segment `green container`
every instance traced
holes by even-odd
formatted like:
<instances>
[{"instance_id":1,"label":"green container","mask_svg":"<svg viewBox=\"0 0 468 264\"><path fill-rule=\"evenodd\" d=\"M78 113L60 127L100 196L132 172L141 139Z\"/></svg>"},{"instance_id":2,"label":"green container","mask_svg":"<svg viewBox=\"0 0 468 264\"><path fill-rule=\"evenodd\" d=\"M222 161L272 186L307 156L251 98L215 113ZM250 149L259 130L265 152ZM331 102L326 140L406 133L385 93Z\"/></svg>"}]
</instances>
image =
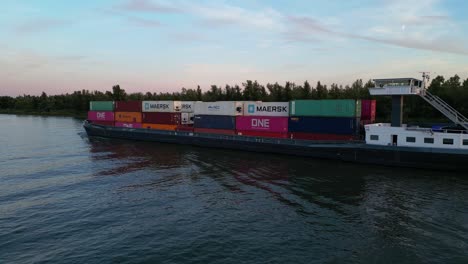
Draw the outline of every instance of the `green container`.
<instances>
[{"instance_id":1,"label":"green container","mask_svg":"<svg viewBox=\"0 0 468 264\"><path fill-rule=\"evenodd\" d=\"M90 101L90 111L114 111L114 102L112 101Z\"/></svg>"},{"instance_id":2,"label":"green container","mask_svg":"<svg viewBox=\"0 0 468 264\"><path fill-rule=\"evenodd\" d=\"M345 100L296 100L290 102L290 116L303 116L326 117L361 117L361 100L343 99Z\"/></svg>"}]
</instances>

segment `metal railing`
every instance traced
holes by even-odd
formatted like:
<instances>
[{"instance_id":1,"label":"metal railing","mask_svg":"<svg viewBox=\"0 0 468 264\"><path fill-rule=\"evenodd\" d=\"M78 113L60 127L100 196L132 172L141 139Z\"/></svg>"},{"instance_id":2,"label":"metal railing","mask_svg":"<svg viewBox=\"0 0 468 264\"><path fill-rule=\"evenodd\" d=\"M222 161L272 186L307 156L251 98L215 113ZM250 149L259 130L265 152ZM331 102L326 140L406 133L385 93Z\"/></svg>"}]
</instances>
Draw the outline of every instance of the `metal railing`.
<instances>
[{"instance_id":1,"label":"metal railing","mask_svg":"<svg viewBox=\"0 0 468 264\"><path fill-rule=\"evenodd\" d=\"M439 97L435 95L433 95L429 92L427 90L423 90L420 94L421 97L439 111L452 121L457 124L468 130L468 118L467 118Z\"/></svg>"}]
</instances>

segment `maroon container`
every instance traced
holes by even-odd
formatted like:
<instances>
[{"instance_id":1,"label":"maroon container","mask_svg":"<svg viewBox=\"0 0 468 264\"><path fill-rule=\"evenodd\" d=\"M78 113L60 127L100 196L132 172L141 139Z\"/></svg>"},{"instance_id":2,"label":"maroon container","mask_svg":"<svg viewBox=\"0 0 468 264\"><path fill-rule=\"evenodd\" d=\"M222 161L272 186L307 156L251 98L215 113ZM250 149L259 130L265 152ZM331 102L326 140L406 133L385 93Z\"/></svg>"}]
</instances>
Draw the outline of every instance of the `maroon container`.
<instances>
[{"instance_id":1,"label":"maroon container","mask_svg":"<svg viewBox=\"0 0 468 264\"><path fill-rule=\"evenodd\" d=\"M93 124L101 125L106 126L114 126L114 121L89 121Z\"/></svg>"},{"instance_id":2,"label":"maroon container","mask_svg":"<svg viewBox=\"0 0 468 264\"><path fill-rule=\"evenodd\" d=\"M192 132L194 131L194 127L193 126L183 125L178 125L176 129L176 131Z\"/></svg>"},{"instance_id":3,"label":"maroon container","mask_svg":"<svg viewBox=\"0 0 468 264\"><path fill-rule=\"evenodd\" d=\"M142 112L143 123L162 124L173 125L177 125L181 124L181 113L177 113L157 112L144 112L143 114Z\"/></svg>"},{"instance_id":4,"label":"maroon container","mask_svg":"<svg viewBox=\"0 0 468 264\"><path fill-rule=\"evenodd\" d=\"M361 120L365 121L369 121L373 122L375 121L376 111L376 100L361 100Z\"/></svg>"},{"instance_id":5,"label":"maroon container","mask_svg":"<svg viewBox=\"0 0 468 264\"><path fill-rule=\"evenodd\" d=\"M142 110L142 102L140 101L116 101L115 104L115 112L141 112Z\"/></svg>"}]
</instances>

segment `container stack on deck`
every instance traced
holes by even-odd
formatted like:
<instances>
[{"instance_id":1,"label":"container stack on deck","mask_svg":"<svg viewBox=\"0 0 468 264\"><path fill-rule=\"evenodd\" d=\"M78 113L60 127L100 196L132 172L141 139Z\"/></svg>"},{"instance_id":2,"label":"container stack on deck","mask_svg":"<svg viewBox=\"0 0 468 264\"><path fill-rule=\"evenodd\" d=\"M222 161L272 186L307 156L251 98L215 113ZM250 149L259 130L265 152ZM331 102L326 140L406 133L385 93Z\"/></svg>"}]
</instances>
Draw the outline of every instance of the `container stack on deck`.
<instances>
[{"instance_id":1,"label":"container stack on deck","mask_svg":"<svg viewBox=\"0 0 468 264\"><path fill-rule=\"evenodd\" d=\"M138 128L142 128L142 115L141 110L142 110L140 101L115 101L115 127Z\"/></svg>"},{"instance_id":2,"label":"container stack on deck","mask_svg":"<svg viewBox=\"0 0 468 264\"><path fill-rule=\"evenodd\" d=\"M361 124L363 125L375 123L376 113L376 100L361 100Z\"/></svg>"},{"instance_id":3,"label":"container stack on deck","mask_svg":"<svg viewBox=\"0 0 468 264\"><path fill-rule=\"evenodd\" d=\"M289 135L294 139L315 140L353 140L359 138L361 107L360 100L297 100L290 102Z\"/></svg>"},{"instance_id":4,"label":"container stack on deck","mask_svg":"<svg viewBox=\"0 0 468 264\"><path fill-rule=\"evenodd\" d=\"M93 101L91 102L90 103L90 111L88 111L88 120L89 120L96 124L108 126L114 126L114 102L112 101Z\"/></svg>"},{"instance_id":5,"label":"container stack on deck","mask_svg":"<svg viewBox=\"0 0 468 264\"><path fill-rule=\"evenodd\" d=\"M281 138L288 138L288 126L289 106L289 102L244 102L243 113L245 115L236 117L236 130L238 135L262 137Z\"/></svg>"},{"instance_id":6,"label":"container stack on deck","mask_svg":"<svg viewBox=\"0 0 468 264\"><path fill-rule=\"evenodd\" d=\"M243 102L227 101L222 102L196 102L195 106L194 117L194 132L201 133L209 133L220 134L235 135L236 131L236 116L243 115Z\"/></svg>"},{"instance_id":7,"label":"container stack on deck","mask_svg":"<svg viewBox=\"0 0 468 264\"><path fill-rule=\"evenodd\" d=\"M142 101L142 110L143 128L161 130L176 131L177 126L181 124L181 101Z\"/></svg>"}]
</instances>

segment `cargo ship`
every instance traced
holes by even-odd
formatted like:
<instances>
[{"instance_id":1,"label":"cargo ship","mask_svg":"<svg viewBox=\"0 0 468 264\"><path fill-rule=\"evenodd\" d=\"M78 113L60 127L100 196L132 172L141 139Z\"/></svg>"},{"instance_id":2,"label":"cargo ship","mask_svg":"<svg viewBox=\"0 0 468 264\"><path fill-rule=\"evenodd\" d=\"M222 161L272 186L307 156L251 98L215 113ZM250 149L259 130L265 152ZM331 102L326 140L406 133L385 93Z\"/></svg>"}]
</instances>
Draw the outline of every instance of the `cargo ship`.
<instances>
[{"instance_id":1,"label":"cargo ship","mask_svg":"<svg viewBox=\"0 0 468 264\"><path fill-rule=\"evenodd\" d=\"M118 106L119 102L115 102L115 108L120 110L145 111L135 115L130 112L116 112L108 115L121 115L114 118L114 125L109 125L111 121L94 121L92 115L83 123L88 136L188 145L204 147L308 157L319 159L329 159L366 164L450 171L468 171L468 119L447 104L438 97L429 93L426 89L428 77L425 73L422 80L410 78L374 79L375 87L370 89L370 94L377 96L392 96L392 119L390 124L382 123L363 124L363 135L359 128L361 105L355 100L341 101L337 104L318 100L303 100L286 103L236 102L187 102L185 108L195 108L195 111L186 113L182 109L183 102L147 102L119 103L128 106L129 104L140 105L132 109L127 109ZM403 96L418 95L449 118L460 129L436 129L403 125L402 118ZM152 118L166 124L144 124ZM268 123L269 131L261 131L265 125L258 122ZM309 109L317 116L304 116ZM327 110L327 105L335 105L335 109ZM331 131L338 134L316 133ZM262 110L266 110L259 114L253 112ZM159 112L161 116L157 119L155 114ZM299 126L304 132L297 132ZM289 129L286 133L285 121ZM247 122L251 127L242 125Z\"/></svg>"}]
</instances>

